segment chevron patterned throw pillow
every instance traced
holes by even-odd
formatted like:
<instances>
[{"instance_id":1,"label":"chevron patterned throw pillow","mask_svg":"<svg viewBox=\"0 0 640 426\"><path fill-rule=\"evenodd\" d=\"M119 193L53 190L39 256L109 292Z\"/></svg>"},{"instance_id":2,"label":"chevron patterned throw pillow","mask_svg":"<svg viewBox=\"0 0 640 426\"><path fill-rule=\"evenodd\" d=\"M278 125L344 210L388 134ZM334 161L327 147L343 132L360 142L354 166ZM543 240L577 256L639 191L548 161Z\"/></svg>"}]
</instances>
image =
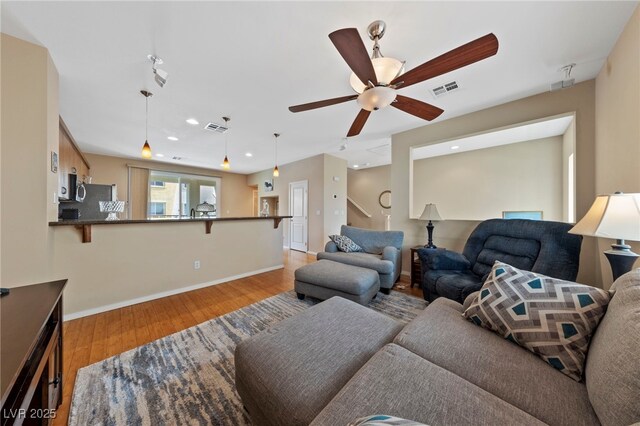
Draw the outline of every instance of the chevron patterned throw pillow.
<instances>
[{"instance_id":1,"label":"chevron patterned throw pillow","mask_svg":"<svg viewBox=\"0 0 640 426\"><path fill-rule=\"evenodd\" d=\"M353 252L361 252L364 250L352 240L346 236L338 235L329 235L329 238L335 243L339 251L350 253Z\"/></svg>"},{"instance_id":2,"label":"chevron patterned throw pillow","mask_svg":"<svg viewBox=\"0 0 640 426\"><path fill-rule=\"evenodd\" d=\"M543 275L517 269L507 264L496 261L477 298L462 315L479 326L493 331L536 354L557 369L577 381L581 380L587 351L591 337L604 314L610 299L609 293L601 289L549 277Z\"/></svg>"}]
</instances>

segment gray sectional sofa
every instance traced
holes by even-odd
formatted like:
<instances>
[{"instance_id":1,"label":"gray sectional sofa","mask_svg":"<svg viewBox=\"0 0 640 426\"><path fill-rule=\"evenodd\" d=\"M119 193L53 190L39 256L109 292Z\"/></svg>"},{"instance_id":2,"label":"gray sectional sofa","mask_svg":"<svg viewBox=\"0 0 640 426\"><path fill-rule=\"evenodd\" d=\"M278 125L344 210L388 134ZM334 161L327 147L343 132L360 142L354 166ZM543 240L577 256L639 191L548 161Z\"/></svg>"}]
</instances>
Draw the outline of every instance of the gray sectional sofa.
<instances>
[{"instance_id":1,"label":"gray sectional sofa","mask_svg":"<svg viewBox=\"0 0 640 426\"><path fill-rule=\"evenodd\" d=\"M402 247L404 234L400 231L376 231L342 225L340 234L348 237L365 250L363 252L349 253L341 252L332 241L326 242L325 251L317 254L318 261L323 259L374 270L379 273L381 291L387 294L399 278L402 267Z\"/></svg>"},{"instance_id":2,"label":"gray sectional sofa","mask_svg":"<svg viewBox=\"0 0 640 426\"><path fill-rule=\"evenodd\" d=\"M235 354L237 389L254 425L345 425L357 418L375 414L388 414L432 425L499 424L539 425L628 425L640 421L640 268L618 279L614 285L616 292L601 323L593 336L587 359L585 381L578 382L556 370L532 353L489 331L473 324L462 317L463 305L444 298L437 299L405 327L392 319L352 302L336 297L306 310L239 344Z\"/></svg>"}]
</instances>

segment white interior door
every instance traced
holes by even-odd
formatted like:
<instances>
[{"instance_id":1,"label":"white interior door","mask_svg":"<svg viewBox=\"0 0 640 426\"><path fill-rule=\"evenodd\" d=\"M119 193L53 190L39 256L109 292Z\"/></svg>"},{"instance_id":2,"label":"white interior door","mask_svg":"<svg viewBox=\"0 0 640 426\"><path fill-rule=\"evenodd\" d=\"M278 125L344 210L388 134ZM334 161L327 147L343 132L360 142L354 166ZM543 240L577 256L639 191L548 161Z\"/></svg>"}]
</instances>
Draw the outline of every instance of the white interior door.
<instances>
[{"instance_id":1,"label":"white interior door","mask_svg":"<svg viewBox=\"0 0 640 426\"><path fill-rule=\"evenodd\" d=\"M291 216L290 223L289 237L290 241L290 248L294 250L308 252L308 180L303 181L293 182L289 184L290 189L289 200L289 211Z\"/></svg>"}]
</instances>

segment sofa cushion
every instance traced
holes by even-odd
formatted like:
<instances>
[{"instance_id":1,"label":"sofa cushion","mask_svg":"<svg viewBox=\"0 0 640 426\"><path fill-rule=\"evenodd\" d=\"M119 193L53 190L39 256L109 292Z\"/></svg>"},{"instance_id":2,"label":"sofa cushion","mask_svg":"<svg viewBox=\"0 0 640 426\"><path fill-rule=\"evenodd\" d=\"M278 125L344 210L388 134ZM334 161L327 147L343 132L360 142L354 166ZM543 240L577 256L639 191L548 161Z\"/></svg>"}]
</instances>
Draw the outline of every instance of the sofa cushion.
<instances>
[{"instance_id":1,"label":"sofa cushion","mask_svg":"<svg viewBox=\"0 0 640 426\"><path fill-rule=\"evenodd\" d=\"M386 316L339 297L334 297L280 322L268 329L238 344L235 354L236 378L237 389L252 418L261 424L284 425L308 425L365 362L384 345L392 340L402 327L400 323Z\"/></svg>"},{"instance_id":2,"label":"sofa cushion","mask_svg":"<svg viewBox=\"0 0 640 426\"><path fill-rule=\"evenodd\" d=\"M334 242L338 250L348 253L357 252L361 252L363 251L362 247L361 247L348 237L340 235L329 235L330 240Z\"/></svg>"},{"instance_id":3,"label":"sofa cushion","mask_svg":"<svg viewBox=\"0 0 640 426\"><path fill-rule=\"evenodd\" d=\"M399 249L402 249L404 235L402 231L378 231L342 225L341 228L341 235L347 236L363 248L365 252L373 254L381 254L384 248L388 246L393 246Z\"/></svg>"},{"instance_id":4,"label":"sofa cushion","mask_svg":"<svg viewBox=\"0 0 640 426\"><path fill-rule=\"evenodd\" d=\"M619 277L612 287L615 292L609 304L607 312L593 337L588 354L585 375L590 400L601 422L606 425L626 425L640 422L640 268Z\"/></svg>"},{"instance_id":5,"label":"sofa cushion","mask_svg":"<svg viewBox=\"0 0 640 426\"><path fill-rule=\"evenodd\" d=\"M432 284L435 288L435 293L440 296L453 300L463 302L467 295L479 289L482 285L481 279L470 271L439 271L429 270L427 274Z\"/></svg>"},{"instance_id":6,"label":"sofa cushion","mask_svg":"<svg viewBox=\"0 0 640 426\"><path fill-rule=\"evenodd\" d=\"M488 330L476 326L462 317L462 305L448 299L440 298L433 302L400 332L394 342L487 391L550 425L589 425L598 424L598 420L589 402L586 386L564 375L530 352Z\"/></svg>"},{"instance_id":7,"label":"sofa cushion","mask_svg":"<svg viewBox=\"0 0 640 426\"><path fill-rule=\"evenodd\" d=\"M481 288L479 296L464 313L465 317L478 325L493 331L531 351L562 372L577 381L581 380L586 354L591 337L606 310L610 297L606 291L593 287L553 278L518 269L512 266L496 261L488 279Z\"/></svg>"},{"instance_id":8,"label":"sofa cushion","mask_svg":"<svg viewBox=\"0 0 640 426\"><path fill-rule=\"evenodd\" d=\"M366 253L351 253L337 252L333 253L329 252L322 252L317 255L318 260L325 259L341 263L375 270L379 273L384 274L392 274L394 271L394 263L390 261L381 259L381 255L377 255Z\"/></svg>"},{"instance_id":9,"label":"sofa cushion","mask_svg":"<svg viewBox=\"0 0 640 426\"><path fill-rule=\"evenodd\" d=\"M382 413L431 425L498 424L539 425L544 424L528 414L446 370L397 345L390 344L375 354L351 379L312 422L312 426L324 426L347 425L355 419L374 413Z\"/></svg>"}]
</instances>

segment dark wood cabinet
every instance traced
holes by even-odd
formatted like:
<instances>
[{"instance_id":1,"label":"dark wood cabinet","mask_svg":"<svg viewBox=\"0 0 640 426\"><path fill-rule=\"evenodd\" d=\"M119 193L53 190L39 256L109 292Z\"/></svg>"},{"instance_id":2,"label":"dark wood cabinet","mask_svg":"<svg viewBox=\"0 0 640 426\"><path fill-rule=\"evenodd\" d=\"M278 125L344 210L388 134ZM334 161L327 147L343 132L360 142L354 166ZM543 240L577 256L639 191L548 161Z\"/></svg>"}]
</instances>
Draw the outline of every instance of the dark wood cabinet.
<instances>
[{"instance_id":1,"label":"dark wood cabinet","mask_svg":"<svg viewBox=\"0 0 640 426\"><path fill-rule=\"evenodd\" d=\"M62 295L66 280L50 282L11 289L9 294L0 298L0 348L2 361L0 374L1 412L0 425L47 425L51 423L62 400L63 366L63 339L62 326L63 322Z\"/></svg>"}]
</instances>

